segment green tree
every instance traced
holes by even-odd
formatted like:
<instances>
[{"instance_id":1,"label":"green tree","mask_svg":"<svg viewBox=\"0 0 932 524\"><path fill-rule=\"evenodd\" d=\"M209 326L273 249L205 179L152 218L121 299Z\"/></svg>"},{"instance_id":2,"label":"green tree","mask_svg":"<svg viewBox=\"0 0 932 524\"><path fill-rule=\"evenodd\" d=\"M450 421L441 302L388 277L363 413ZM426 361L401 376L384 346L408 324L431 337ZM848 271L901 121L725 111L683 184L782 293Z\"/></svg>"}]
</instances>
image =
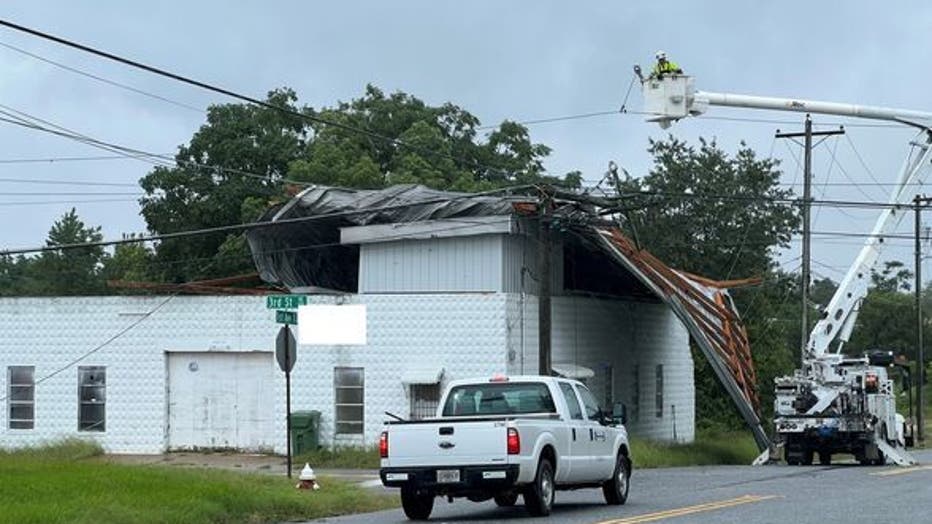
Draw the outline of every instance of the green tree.
<instances>
[{"instance_id":1,"label":"green tree","mask_svg":"<svg viewBox=\"0 0 932 524\"><path fill-rule=\"evenodd\" d=\"M34 295L81 295L102 294L106 292L102 271L108 257L102 247L84 247L73 249L46 251L26 264L26 281L24 293ZM63 245L98 242L102 240L101 228L87 226L79 217L73 208L52 225L45 245L52 247Z\"/></svg>"},{"instance_id":2,"label":"green tree","mask_svg":"<svg viewBox=\"0 0 932 524\"><path fill-rule=\"evenodd\" d=\"M673 267L720 279L765 275L774 265L773 250L786 246L799 224L798 211L785 203L793 195L792 190L779 188L778 160L758 158L753 150L743 144L732 157L714 143L701 139L699 149L670 136L668 140L651 141L648 151L653 155L653 167L644 178L623 181L619 189L629 207L636 208L630 214L633 226L642 245Z\"/></svg>"},{"instance_id":3,"label":"green tree","mask_svg":"<svg viewBox=\"0 0 932 524\"><path fill-rule=\"evenodd\" d=\"M210 106L206 123L196 132L188 144L181 146L175 157L176 167L157 167L139 182L146 193L141 202L143 216L151 232L161 234L237 223L254 220L256 215L244 217L242 213L244 202L257 199L265 203L283 196L282 179L286 176L289 163L298 157L305 147L307 127L302 118L280 111L250 104L226 104ZM168 239L157 246L153 274L167 281L187 281L213 274L209 269L222 244L229 241L226 234L219 233L192 238ZM297 96L293 91L285 89L269 93L267 102L300 113L310 113L309 109L296 106ZM240 251L238 261L243 273L252 267L248 252Z\"/></svg>"},{"instance_id":4,"label":"green tree","mask_svg":"<svg viewBox=\"0 0 932 524\"><path fill-rule=\"evenodd\" d=\"M140 282L152 280L151 274L154 252L141 243L118 244L114 249L113 255L106 260L103 270L103 278L108 281L119 281ZM136 235L124 235L124 238L134 238Z\"/></svg>"},{"instance_id":5,"label":"green tree","mask_svg":"<svg viewBox=\"0 0 932 524\"><path fill-rule=\"evenodd\" d=\"M28 284L33 279L29 273L29 267L31 260L21 255L14 257L8 255L4 255L0 257L0 296L20 296L26 294L28 288Z\"/></svg>"},{"instance_id":6,"label":"green tree","mask_svg":"<svg viewBox=\"0 0 932 524\"><path fill-rule=\"evenodd\" d=\"M733 295L746 327L758 376L757 388L765 418L772 412L773 378L790 372L798 356L799 334L798 313L788 314L793 294L798 297L798 285L791 276L777 272L773 255L776 250L786 246L799 225L798 211L786 202L794 193L779 187L780 173L777 160L758 158L754 151L742 143L735 155L730 155L712 142L701 139L698 148L670 136L667 140L651 141L648 151L653 155L653 166L645 177L622 181L618 189L626 206L631 209L629 227L644 247L673 267L717 279L764 277L764 284L734 291ZM700 427L735 428L742 424L727 395L703 357L694 351L697 420ZM798 311L798 298L792 302L793 311Z\"/></svg>"},{"instance_id":7,"label":"green tree","mask_svg":"<svg viewBox=\"0 0 932 524\"><path fill-rule=\"evenodd\" d=\"M380 188L401 183L417 183L440 189L475 191L510 185L545 181L578 188L581 177L577 171L558 178L547 175L542 164L551 149L531 141L526 127L506 120L481 140L478 117L450 103L432 107L415 97L401 92L388 95L370 84L360 98L318 110L299 105L296 93L286 88L270 92L267 102L313 118L304 118L252 104L226 104L209 107L207 121L176 154L176 167L157 167L140 181L146 194L142 200L142 213L152 233L168 233L256 220L262 210L293 195L292 182L359 188ZM157 246L152 275L167 281L182 281L254 271L249 251L241 235L219 234L164 241Z\"/></svg>"}]
</instances>

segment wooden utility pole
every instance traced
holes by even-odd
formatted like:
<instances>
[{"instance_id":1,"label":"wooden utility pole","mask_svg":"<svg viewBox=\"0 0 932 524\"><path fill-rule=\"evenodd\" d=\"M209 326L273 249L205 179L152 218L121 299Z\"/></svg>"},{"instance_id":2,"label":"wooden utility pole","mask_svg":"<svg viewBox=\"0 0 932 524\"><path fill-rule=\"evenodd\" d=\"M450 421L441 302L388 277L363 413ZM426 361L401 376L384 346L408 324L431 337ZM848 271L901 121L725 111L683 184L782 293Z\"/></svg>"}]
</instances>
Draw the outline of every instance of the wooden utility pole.
<instances>
[{"instance_id":1,"label":"wooden utility pole","mask_svg":"<svg viewBox=\"0 0 932 524\"><path fill-rule=\"evenodd\" d=\"M811 169L813 144L811 139L815 136L827 136L843 134L844 130L825 131L813 132L811 116L807 114L805 120L804 132L782 133L778 130L775 136L777 138L804 138L804 187L802 213L803 217L802 269L801 282L801 297L802 307L800 337L801 358L805 359L809 333L809 295L811 264L811 223L810 219L812 198L811 189L812 173Z\"/></svg>"},{"instance_id":2,"label":"wooden utility pole","mask_svg":"<svg viewBox=\"0 0 932 524\"><path fill-rule=\"evenodd\" d=\"M538 374L544 376L551 376L551 263L551 237L552 197L548 191L543 189L540 203L538 237L538 310L538 343L539 355Z\"/></svg>"}]
</instances>

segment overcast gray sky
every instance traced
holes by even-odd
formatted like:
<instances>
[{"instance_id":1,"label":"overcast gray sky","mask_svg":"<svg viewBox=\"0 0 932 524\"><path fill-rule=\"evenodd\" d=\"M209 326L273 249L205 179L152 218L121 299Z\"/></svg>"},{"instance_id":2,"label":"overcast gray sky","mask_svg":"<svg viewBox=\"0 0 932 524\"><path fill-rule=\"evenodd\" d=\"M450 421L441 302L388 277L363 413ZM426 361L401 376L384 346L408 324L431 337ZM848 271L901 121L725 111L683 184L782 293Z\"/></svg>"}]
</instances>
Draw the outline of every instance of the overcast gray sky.
<instances>
[{"instance_id":1,"label":"overcast gray sky","mask_svg":"<svg viewBox=\"0 0 932 524\"><path fill-rule=\"evenodd\" d=\"M928 44L932 5L927 2L845 2L841 8L827 2L563 2L376 2L168 1L156 2L7 0L0 9L3 18L255 96L284 85L296 89L303 103L318 107L359 96L367 82L389 91L403 90L436 105L450 100L477 115L487 125L506 119L527 120L618 109L630 82L632 63L650 64L654 51L661 48L697 79L698 89L932 110L927 88L932 78L932 48ZM51 60L201 108L230 100L0 28L0 103L98 138L152 152L171 153L201 125L204 113L158 101L77 75L2 46L14 46ZM0 182L0 248L41 245L51 223L73 204L17 205L28 201L120 200L74 204L87 223L101 225L107 238L144 230L134 195L135 189ZM634 115L611 115L577 120L530 125L532 138L554 148L545 166L557 175L578 168L593 182L613 159L638 177L648 169L647 139L666 134ZM890 188L874 184L893 182L913 132L903 128L856 127L869 122L848 121L848 138L830 139L815 153L815 197L883 201ZM152 166L135 160L27 163L2 163L7 160L106 154L87 146L0 122L0 178L136 182ZM713 109L708 116L784 120L787 124L739 122L702 117L682 122L669 130L682 138L713 137L730 152L743 140L762 154L784 159L784 184L801 182L792 144L773 141L776 128L801 129L802 114ZM859 247L859 239L816 239L813 250L815 272L838 280ZM877 211L814 210L814 230L864 232L870 228ZM101 192L108 195L11 195L15 192ZM893 256L911 261L910 249L901 247ZM628 106L638 110L641 98L635 90ZM816 123L840 122L841 118L816 116ZM798 252L782 256L791 270ZM853 153L852 143L870 169L869 174ZM899 229L909 234L910 220Z\"/></svg>"}]
</instances>

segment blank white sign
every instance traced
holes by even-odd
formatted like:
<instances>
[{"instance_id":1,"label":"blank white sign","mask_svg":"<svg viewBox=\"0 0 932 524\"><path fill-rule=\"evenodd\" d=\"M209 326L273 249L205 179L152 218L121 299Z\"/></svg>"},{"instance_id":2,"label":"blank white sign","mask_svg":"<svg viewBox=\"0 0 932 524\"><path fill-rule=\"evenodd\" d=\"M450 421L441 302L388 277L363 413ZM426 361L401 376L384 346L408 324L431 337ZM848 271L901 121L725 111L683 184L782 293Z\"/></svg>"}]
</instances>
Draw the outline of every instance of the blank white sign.
<instances>
[{"instance_id":1,"label":"blank white sign","mask_svg":"<svg viewBox=\"0 0 932 524\"><path fill-rule=\"evenodd\" d=\"M302 345L366 345L367 341L366 318L366 305L305 305L298 308L298 342Z\"/></svg>"}]
</instances>

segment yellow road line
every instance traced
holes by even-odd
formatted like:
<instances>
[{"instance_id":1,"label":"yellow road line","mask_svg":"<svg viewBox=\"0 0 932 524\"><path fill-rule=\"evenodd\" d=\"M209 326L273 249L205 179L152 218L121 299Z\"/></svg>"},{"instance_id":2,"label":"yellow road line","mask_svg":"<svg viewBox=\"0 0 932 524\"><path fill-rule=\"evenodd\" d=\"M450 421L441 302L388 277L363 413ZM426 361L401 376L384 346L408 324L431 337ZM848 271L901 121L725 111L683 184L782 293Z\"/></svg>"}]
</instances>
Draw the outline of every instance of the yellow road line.
<instances>
[{"instance_id":1,"label":"yellow road line","mask_svg":"<svg viewBox=\"0 0 932 524\"><path fill-rule=\"evenodd\" d=\"M870 475L877 476L888 476L897 475L915 472L917 471L932 470L932 465L925 465L923 466L916 466L886 470L879 472L870 473Z\"/></svg>"},{"instance_id":2,"label":"yellow road line","mask_svg":"<svg viewBox=\"0 0 932 524\"><path fill-rule=\"evenodd\" d=\"M778 496L772 495L764 496L746 495L738 498L712 502L668 510L629 517L604 521L597 524L634 524L651 522L703 512L711 511L752 503L778 498Z\"/></svg>"}]
</instances>

